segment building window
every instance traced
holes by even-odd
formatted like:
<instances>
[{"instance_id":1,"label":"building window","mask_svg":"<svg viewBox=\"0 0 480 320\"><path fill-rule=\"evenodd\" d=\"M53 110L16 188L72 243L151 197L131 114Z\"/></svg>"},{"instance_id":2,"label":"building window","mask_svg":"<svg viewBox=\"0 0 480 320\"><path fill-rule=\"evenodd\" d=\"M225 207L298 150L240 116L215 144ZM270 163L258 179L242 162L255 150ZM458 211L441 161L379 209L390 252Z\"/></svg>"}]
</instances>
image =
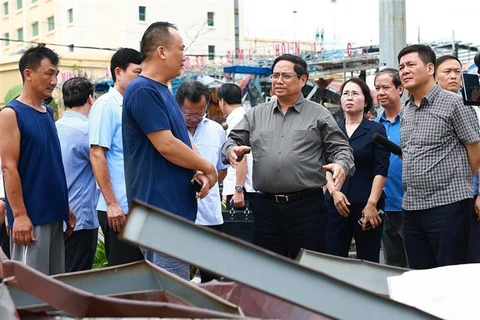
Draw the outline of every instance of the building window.
<instances>
[{"instance_id":1,"label":"building window","mask_svg":"<svg viewBox=\"0 0 480 320\"><path fill-rule=\"evenodd\" d=\"M19 28L18 30L17 28L17 38L19 41L23 41L24 40L23 35L23 28Z\"/></svg>"},{"instance_id":2,"label":"building window","mask_svg":"<svg viewBox=\"0 0 480 320\"><path fill-rule=\"evenodd\" d=\"M5 16L9 14L9 4L8 2L4 2L3 5L3 13Z\"/></svg>"},{"instance_id":3,"label":"building window","mask_svg":"<svg viewBox=\"0 0 480 320\"><path fill-rule=\"evenodd\" d=\"M209 45L208 48L208 59L210 60L214 60L215 56L215 46L213 45Z\"/></svg>"},{"instance_id":4,"label":"building window","mask_svg":"<svg viewBox=\"0 0 480 320\"><path fill-rule=\"evenodd\" d=\"M211 27L215 26L214 25L214 12L207 12L207 25Z\"/></svg>"},{"instance_id":5,"label":"building window","mask_svg":"<svg viewBox=\"0 0 480 320\"><path fill-rule=\"evenodd\" d=\"M68 23L73 23L73 9L71 8L70 9L69 8L67 12L68 14Z\"/></svg>"},{"instance_id":6,"label":"building window","mask_svg":"<svg viewBox=\"0 0 480 320\"><path fill-rule=\"evenodd\" d=\"M38 22L36 22L32 24L32 37L35 37L39 35L39 26Z\"/></svg>"},{"instance_id":7,"label":"building window","mask_svg":"<svg viewBox=\"0 0 480 320\"><path fill-rule=\"evenodd\" d=\"M55 29L55 25L54 16L50 16L52 17L48 17L47 20L48 27L47 30L50 31L51 31Z\"/></svg>"},{"instance_id":8,"label":"building window","mask_svg":"<svg viewBox=\"0 0 480 320\"><path fill-rule=\"evenodd\" d=\"M17 10L19 10L23 8L23 0L17 0Z\"/></svg>"},{"instance_id":9,"label":"building window","mask_svg":"<svg viewBox=\"0 0 480 320\"><path fill-rule=\"evenodd\" d=\"M138 7L139 17L139 21L146 21L146 7L144 6L140 6Z\"/></svg>"},{"instance_id":10,"label":"building window","mask_svg":"<svg viewBox=\"0 0 480 320\"><path fill-rule=\"evenodd\" d=\"M4 36L4 44L5 46L9 46L10 42L10 38L9 33L5 33Z\"/></svg>"}]
</instances>

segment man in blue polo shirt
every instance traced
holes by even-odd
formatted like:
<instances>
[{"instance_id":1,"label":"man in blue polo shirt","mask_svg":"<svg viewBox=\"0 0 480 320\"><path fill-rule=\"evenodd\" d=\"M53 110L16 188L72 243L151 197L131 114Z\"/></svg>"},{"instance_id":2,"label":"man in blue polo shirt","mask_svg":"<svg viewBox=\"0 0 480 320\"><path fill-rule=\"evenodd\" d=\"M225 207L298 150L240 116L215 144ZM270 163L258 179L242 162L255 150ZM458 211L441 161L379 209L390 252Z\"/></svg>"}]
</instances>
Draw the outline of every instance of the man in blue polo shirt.
<instances>
[{"instance_id":1,"label":"man in blue polo shirt","mask_svg":"<svg viewBox=\"0 0 480 320\"><path fill-rule=\"evenodd\" d=\"M386 263L390 265L402 267L407 267L406 256L403 241L402 200L404 191L402 184L402 160L396 155L391 154L388 174L384 189L386 196L385 205L386 217L383 230L382 242ZM374 82L378 102L385 110L380 116L376 118L376 121L384 125L389 139L390 140L400 146L400 120L401 98L403 90L397 69L387 68L378 72L375 77Z\"/></svg>"},{"instance_id":2,"label":"man in blue polo shirt","mask_svg":"<svg viewBox=\"0 0 480 320\"><path fill-rule=\"evenodd\" d=\"M218 180L221 184L227 173L228 165L224 165L221 160L221 148L226 140L226 136L222 126L216 122L206 118L206 114L210 98L209 90L205 85L198 81L188 81L182 83L179 87L176 93L177 102L180 106L190 137L201 155L206 158L215 166L218 171ZM222 231L223 220L218 182L210 191L208 195L203 199L198 199L198 208L195 223L201 225L207 226L218 231ZM201 279L202 282L207 282L215 279L215 276L200 269ZM206 251L208 255L208 248L205 248Z\"/></svg>"},{"instance_id":3,"label":"man in blue polo shirt","mask_svg":"<svg viewBox=\"0 0 480 320\"><path fill-rule=\"evenodd\" d=\"M60 143L67 182L69 202L71 209L76 213L77 223L72 236L65 239L65 272L72 272L91 269L93 264L97 245L99 223L96 211L98 195L89 155L88 126L88 116L94 101L94 85L84 77L76 77L68 80L62 86L63 99L66 110L63 117L56 122Z\"/></svg>"},{"instance_id":4,"label":"man in blue polo shirt","mask_svg":"<svg viewBox=\"0 0 480 320\"><path fill-rule=\"evenodd\" d=\"M144 61L141 75L130 83L125 93L123 115L123 137L125 176L127 195L129 201L137 199L166 210L195 222L197 214L197 198L204 198L217 181L217 172L212 164L193 150L190 138L179 107L174 96L168 89L168 82L180 75L185 57L183 51L185 47L179 32L173 24L166 22L155 22L148 27L141 40L141 50ZM189 265L158 253L142 249L144 256L158 266L185 279L189 279ZM197 194L192 184L194 176L204 184Z\"/></svg>"},{"instance_id":5,"label":"man in blue polo shirt","mask_svg":"<svg viewBox=\"0 0 480 320\"><path fill-rule=\"evenodd\" d=\"M96 181L101 192L97 207L99 223L102 229L105 242L105 250L109 266L119 265L144 259L138 247L118 239L118 234L125 224L128 207L125 184L122 133L122 108L124 92L129 83L140 74L142 59L140 53L136 50L128 48L121 48L111 57L110 68L114 84L107 93L98 98L94 104L89 116L89 130L90 158Z\"/></svg>"}]
</instances>

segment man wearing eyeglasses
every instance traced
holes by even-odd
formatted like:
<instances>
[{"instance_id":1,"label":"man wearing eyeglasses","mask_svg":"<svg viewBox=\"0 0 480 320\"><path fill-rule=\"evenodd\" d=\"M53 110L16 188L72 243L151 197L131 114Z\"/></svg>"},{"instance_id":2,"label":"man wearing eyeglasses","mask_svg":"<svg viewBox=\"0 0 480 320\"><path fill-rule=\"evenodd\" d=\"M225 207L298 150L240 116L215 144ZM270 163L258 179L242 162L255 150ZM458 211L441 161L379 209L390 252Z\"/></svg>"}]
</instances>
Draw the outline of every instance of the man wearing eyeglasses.
<instances>
[{"instance_id":1,"label":"man wearing eyeglasses","mask_svg":"<svg viewBox=\"0 0 480 320\"><path fill-rule=\"evenodd\" d=\"M220 184L226 176L228 166L223 164L221 160L221 148L226 139L225 133L222 126L218 123L205 117L209 103L210 97L209 89L205 85L198 81L188 81L182 83L179 87L176 93L176 98L179 105L191 139L197 148L200 155L208 159L214 165L218 172L218 180ZM221 202L218 183L216 183L210 190L207 196L202 199L198 199L198 209L195 224L207 226L218 231L222 231L223 220L221 206ZM200 269L201 279L202 283L214 280L215 276Z\"/></svg>"},{"instance_id":2,"label":"man wearing eyeglasses","mask_svg":"<svg viewBox=\"0 0 480 320\"><path fill-rule=\"evenodd\" d=\"M296 55L285 54L276 58L272 66L272 87L277 100L258 105L248 111L244 118L231 132L222 150L224 162L229 162L234 167L246 153L252 151L254 160L253 169L253 187L260 192L253 206L254 220L253 243L289 258L295 258L301 248L322 252L325 252L325 224L326 208L322 188L326 183L325 169L333 173L335 188L340 189L346 179L354 173L354 165L352 151L346 138L327 109L317 103L304 99L302 89L308 79L307 63Z\"/></svg>"}]
</instances>

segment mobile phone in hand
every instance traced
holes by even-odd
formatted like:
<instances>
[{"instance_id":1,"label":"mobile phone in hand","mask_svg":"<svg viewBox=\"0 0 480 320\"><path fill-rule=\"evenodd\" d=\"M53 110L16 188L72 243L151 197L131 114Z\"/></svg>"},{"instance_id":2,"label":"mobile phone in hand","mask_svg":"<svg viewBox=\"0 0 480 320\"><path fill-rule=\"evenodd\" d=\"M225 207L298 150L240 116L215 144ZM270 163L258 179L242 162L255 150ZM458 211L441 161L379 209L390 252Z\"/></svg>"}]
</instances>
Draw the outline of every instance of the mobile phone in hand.
<instances>
[{"instance_id":1,"label":"mobile phone in hand","mask_svg":"<svg viewBox=\"0 0 480 320\"><path fill-rule=\"evenodd\" d=\"M197 192L201 192L200 191L203 185L201 181L196 178L194 178L193 186L195 191Z\"/></svg>"},{"instance_id":2,"label":"mobile phone in hand","mask_svg":"<svg viewBox=\"0 0 480 320\"><path fill-rule=\"evenodd\" d=\"M386 217L386 213L382 210L380 209L378 212L378 216L382 219L382 224L385 217ZM358 221L358 224L362 226L363 226L364 218L365 217L361 217ZM367 222L365 228L365 230L370 230L372 226L371 226L370 222Z\"/></svg>"}]
</instances>

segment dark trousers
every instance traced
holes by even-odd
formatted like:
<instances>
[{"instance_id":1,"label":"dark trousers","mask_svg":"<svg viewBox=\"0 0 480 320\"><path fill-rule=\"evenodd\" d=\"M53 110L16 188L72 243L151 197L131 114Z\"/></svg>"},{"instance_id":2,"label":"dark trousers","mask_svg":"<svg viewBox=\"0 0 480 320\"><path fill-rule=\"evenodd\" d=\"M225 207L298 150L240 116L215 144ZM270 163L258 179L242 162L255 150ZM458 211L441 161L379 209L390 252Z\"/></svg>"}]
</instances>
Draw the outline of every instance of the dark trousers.
<instances>
[{"instance_id":1,"label":"dark trousers","mask_svg":"<svg viewBox=\"0 0 480 320\"><path fill-rule=\"evenodd\" d=\"M253 225L253 242L254 244L281 255L295 259L301 248L319 252L325 252L325 221L326 213L325 202L323 193L320 189L319 192L294 201L283 203L279 203L266 197L259 193L253 205L254 224Z\"/></svg>"},{"instance_id":2,"label":"dark trousers","mask_svg":"<svg viewBox=\"0 0 480 320\"><path fill-rule=\"evenodd\" d=\"M10 237L8 236L5 224L1 224L0 227L0 246L5 254L6 254L6 256L10 258L10 246L9 241L10 243ZM6 216L5 219L7 219Z\"/></svg>"},{"instance_id":3,"label":"dark trousers","mask_svg":"<svg viewBox=\"0 0 480 320\"><path fill-rule=\"evenodd\" d=\"M473 207L468 216L469 222L468 255L468 263L480 263L480 223L477 219L477 215Z\"/></svg>"},{"instance_id":4,"label":"dark trousers","mask_svg":"<svg viewBox=\"0 0 480 320\"><path fill-rule=\"evenodd\" d=\"M118 233L108 226L107 215L105 211L98 211L98 215L99 223L102 229L104 237L105 247L106 254L109 266L119 265L137 261L144 260L144 256L143 255L138 247L125 242L118 239Z\"/></svg>"},{"instance_id":5,"label":"dark trousers","mask_svg":"<svg viewBox=\"0 0 480 320\"><path fill-rule=\"evenodd\" d=\"M341 216L335 208L333 201L327 201L327 253L330 254L343 257L348 257L349 250L351 245L352 237L355 237L357 259L366 260L379 263L379 257L383 226L383 222L377 228L364 231L358 221L362 216L362 212L365 207L366 203L354 203L349 206L350 214L346 217ZM377 208L384 209L384 202L380 201Z\"/></svg>"},{"instance_id":6,"label":"dark trousers","mask_svg":"<svg viewBox=\"0 0 480 320\"><path fill-rule=\"evenodd\" d=\"M92 266L94 261L98 238L98 228L92 229L74 231L70 237L65 237L65 272L72 272L92 269Z\"/></svg>"},{"instance_id":7,"label":"dark trousers","mask_svg":"<svg viewBox=\"0 0 480 320\"><path fill-rule=\"evenodd\" d=\"M413 269L424 269L442 266L467 263L467 255L468 233L469 225L467 217L473 208L471 199L467 199L461 201L429 209L412 211L404 210L404 241L409 267Z\"/></svg>"},{"instance_id":8,"label":"dark trousers","mask_svg":"<svg viewBox=\"0 0 480 320\"><path fill-rule=\"evenodd\" d=\"M383 225L383 231L382 242L386 264L401 267L408 267L407 262L405 250L404 246L403 233L403 218L402 211L388 211L385 219Z\"/></svg>"},{"instance_id":9,"label":"dark trousers","mask_svg":"<svg viewBox=\"0 0 480 320\"><path fill-rule=\"evenodd\" d=\"M203 283L211 281L215 279L219 279L222 277L206 272L208 271L203 270L199 268L199 270L201 278L201 282ZM211 226L206 226L206 227L222 232L222 225L209 225ZM208 255L209 250L207 249L205 252L206 255Z\"/></svg>"}]
</instances>

